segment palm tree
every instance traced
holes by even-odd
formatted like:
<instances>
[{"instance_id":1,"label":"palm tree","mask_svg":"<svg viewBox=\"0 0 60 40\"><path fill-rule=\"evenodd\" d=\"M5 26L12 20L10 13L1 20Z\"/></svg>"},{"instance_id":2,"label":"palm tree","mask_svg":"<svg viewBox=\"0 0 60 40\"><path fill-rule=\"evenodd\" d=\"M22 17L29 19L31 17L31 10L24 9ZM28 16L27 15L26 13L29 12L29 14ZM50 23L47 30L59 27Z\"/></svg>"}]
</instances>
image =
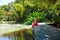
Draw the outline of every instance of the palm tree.
<instances>
[{"instance_id":1,"label":"palm tree","mask_svg":"<svg viewBox=\"0 0 60 40\"><path fill-rule=\"evenodd\" d=\"M15 5L14 3L14 8L16 12L14 14L17 20L18 21L22 20L24 13L24 9L23 5L19 4L21 3L16 3Z\"/></svg>"}]
</instances>

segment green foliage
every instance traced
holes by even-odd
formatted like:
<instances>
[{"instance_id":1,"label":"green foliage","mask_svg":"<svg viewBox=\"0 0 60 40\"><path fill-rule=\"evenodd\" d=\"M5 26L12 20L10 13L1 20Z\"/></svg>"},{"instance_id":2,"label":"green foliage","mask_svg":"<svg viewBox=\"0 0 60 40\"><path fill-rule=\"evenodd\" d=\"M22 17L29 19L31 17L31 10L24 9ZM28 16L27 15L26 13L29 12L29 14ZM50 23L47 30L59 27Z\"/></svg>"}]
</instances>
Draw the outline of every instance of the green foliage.
<instances>
[{"instance_id":1,"label":"green foliage","mask_svg":"<svg viewBox=\"0 0 60 40\"><path fill-rule=\"evenodd\" d=\"M56 13L53 11L51 11L47 13L46 16L46 17L50 22L55 24L56 25L60 25L60 13Z\"/></svg>"},{"instance_id":2,"label":"green foliage","mask_svg":"<svg viewBox=\"0 0 60 40\"><path fill-rule=\"evenodd\" d=\"M60 26L60 13L57 14L54 14L56 15L52 16L54 18L52 18L55 24L59 26Z\"/></svg>"},{"instance_id":3,"label":"green foliage","mask_svg":"<svg viewBox=\"0 0 60 40\"><path fill-rule=\"evenodd\" d=\"M21 4L17 3L13 5L15 6L14 7L19 16L22 17L23 15L24 8Z\"/></svg>"},{"instance_id":4,"label":"green foliage","mask_svg":"<svg viewBox=\"0 0 60 40\"><path fill-rule=\"evenodd\" d=\"M31 7L34 7L35 5L35 4L29 1L27 1L25 0L24 3L26 7L27 5Z\"/></svg>"},{"instance_id":5,"label":"green foliage","mask_svg":"<svg viewBox=\"0 0 60 40\"><path fill-rule=\"evenodd\" d=\"M16 22L18 22L18 23L23 21L24 12L24 8L22 4L17 3L13 5L13 6L15 10L14 9L13 13L15 17Z\"/></svg>"},{"instance_id":6,"label":"green foliage","mask_svg":"<svg viewBox=\"0 0 60 40\"><path fill-rule=\"evenodd\" d=\"M0 21L3 20L7 20L5 18L6 16L4 12L5 12L4 8L1 8L0 11Z\"/></svg>"},{"instance_id":7,"label":"green foliage","mask_svg":"<svg viewBox=\"0 0 60 40\"><path fill-rule=\"evenodd\" d=\"M42 12L34 12L30 13L27 17L25 24L31 24L35 17L36 18L37 18L39 22L42 22L46 20L45 17L44 13Z\"/></svg>"},{"instance_id":8,"label":"green foliage","mask_svg":"<svg viewBox=\"0 0 60 40\"><path fill-rule=\"evenodd\" d=\"M59 0L15 0L15 2L12 3L12 2L7 5L4 5L0 7L0 9L1 11L0 11L0 20L4 19L4 20L8 20L9 19L9 20L17 20L18 21L19 20L20 21L21 19L26 21L26 24L31 24L34 18L38 18L38 20L39 22L46 22L47 21L55 22L56 23L57 22L58 23L59 21L57 22L57 20L60 19L58 18L59 12L60 12L60 1ZM12 15L9 14L10 11L12 13ZM51 11L53 11L52 13ZM47 18L46 16L48 16ZM58 18L58 19L57 18ZM56 20L57 19L57 20Z\"/></svg>"}]
</instances>

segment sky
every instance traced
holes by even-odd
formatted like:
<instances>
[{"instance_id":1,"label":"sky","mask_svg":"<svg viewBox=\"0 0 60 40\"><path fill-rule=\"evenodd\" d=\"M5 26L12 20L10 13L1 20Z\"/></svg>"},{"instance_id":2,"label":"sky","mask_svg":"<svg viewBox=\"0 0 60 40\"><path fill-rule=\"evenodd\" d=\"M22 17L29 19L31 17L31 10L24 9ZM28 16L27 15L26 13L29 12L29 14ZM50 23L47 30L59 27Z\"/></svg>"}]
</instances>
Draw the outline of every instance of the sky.
<instances>
[{"instance_id":1,"label":"sky","mask_svg":"<svg viewBox=\"0 0 60 40\"><path fill-rule=\"evenodd\" d=\"M16 0L0 0L0 5L5 5L11 2L14 2Z\"/></svg>"}]
</instances>

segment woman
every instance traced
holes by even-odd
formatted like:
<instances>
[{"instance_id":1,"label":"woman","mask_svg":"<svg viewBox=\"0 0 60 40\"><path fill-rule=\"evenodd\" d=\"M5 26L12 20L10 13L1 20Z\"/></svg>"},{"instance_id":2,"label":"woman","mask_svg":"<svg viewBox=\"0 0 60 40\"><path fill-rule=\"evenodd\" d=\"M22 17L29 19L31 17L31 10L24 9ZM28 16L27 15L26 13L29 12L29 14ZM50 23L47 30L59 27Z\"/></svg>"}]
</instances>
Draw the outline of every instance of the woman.
<instances>
[{"instance_id":1,"label":"woman","mask_svg":"<svg viewBox=\"0 0 60 40\"><path fill-rule=\"evenodd\" d=\"M33 34L35 37L34 28L38 26L38 22L37 18L34 18L34 20L32 24Z\"/></svg>"},{"instance_id":2,"label":"woman","mask_svg":"<svg viewBox=\"0 0 60 40\"><path fill-rule=\"evenodd\" d=\"M32 27L33 29L38 26L38 22L37 18L34 18L34 20L32 24Z\"/></svg>"}]
</instances>

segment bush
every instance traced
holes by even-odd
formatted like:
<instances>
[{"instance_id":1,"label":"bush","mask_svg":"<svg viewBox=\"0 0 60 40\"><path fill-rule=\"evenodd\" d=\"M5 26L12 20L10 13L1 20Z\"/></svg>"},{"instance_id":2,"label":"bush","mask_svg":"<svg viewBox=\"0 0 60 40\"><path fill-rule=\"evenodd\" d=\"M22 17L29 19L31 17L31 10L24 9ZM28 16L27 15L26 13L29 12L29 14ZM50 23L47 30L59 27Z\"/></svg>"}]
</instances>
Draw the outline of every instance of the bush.
<instances>
[{"instance_id":1,"label":"bush","mask_svg":"<svg viewBox=\"0 0 60 40\"><path fill-rule=\"evenodd\" d=\"M31 12L33 13L29 13L29 16L28 14L26 21L25 19L25 24L31 24L32 23L34 18L37 18L39 22L42 22L46 20L45 18L45 14L42 12Z\"/></svg>"},{"instance_id":2,"label":"bush","mask_svg":"<svg viewBox=\"0 0 60 40\"><path fill-rule=\"evenodd\" d=\"M46 14L46 18L52 23L53 23L57 26L59 26L60 24L60 13L55 13L55 11L50 11L50 12Z\"/></svg>"}]
</instances>

